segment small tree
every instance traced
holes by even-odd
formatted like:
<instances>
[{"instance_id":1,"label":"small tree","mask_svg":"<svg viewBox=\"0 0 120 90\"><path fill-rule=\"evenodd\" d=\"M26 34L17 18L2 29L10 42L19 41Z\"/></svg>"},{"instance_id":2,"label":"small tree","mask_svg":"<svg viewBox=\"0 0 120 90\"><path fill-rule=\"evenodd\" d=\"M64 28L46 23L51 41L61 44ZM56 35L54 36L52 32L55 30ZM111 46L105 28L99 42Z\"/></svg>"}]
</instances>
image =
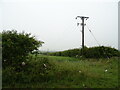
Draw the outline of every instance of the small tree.
<instances>
[{"instance_id":1,"label":"small tree","mask_svg":"<svg viewBox=\"0 0 120 90\"><path fill-rule=\"evenodd\" d=\"M31 36L31 34L23 33L25 32L20 33L16 33L18 32L14 30L10 31L3 31L2 34L2 54L3 58L2 56L3 69L6 65L7 66L11 65L12 66L20 64L24 61L26 61L26 59L29 53L30 53L34 50L38 50L38 47L42 45L43 42L36 40L34 36Z\"/></svg>"}]
</instances>

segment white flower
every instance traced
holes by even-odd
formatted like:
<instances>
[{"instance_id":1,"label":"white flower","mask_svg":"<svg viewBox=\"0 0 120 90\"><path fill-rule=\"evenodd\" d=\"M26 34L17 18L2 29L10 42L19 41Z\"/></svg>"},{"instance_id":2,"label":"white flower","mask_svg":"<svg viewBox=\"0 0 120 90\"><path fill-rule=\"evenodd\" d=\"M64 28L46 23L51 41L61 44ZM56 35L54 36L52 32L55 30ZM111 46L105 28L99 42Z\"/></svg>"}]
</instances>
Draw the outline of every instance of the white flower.
<instances>
[{"instance_id":1,"label":"white flower","mask_svg":"<svg viewBox=\"0 0 120 90\"><path fill-rule=\"evenodd\" d=\"M105 72L109 71L107 70L106 68Z\"/></svg>"},{"instance_id":2,"label":"white flower","mask_svg":"<svg viewBox=\"0 0 120 90\"><path fill-rule=\"evenodd\" d=\"M25 62L22 62L22 66L25 66Z\"/></svg>"},{"instance_id":3,"label":"white flower","mask_svg":"<svg viewBox=\"0 0 120 90\"><path fill-rule=\"evenodd\" d=\"M43 64L45 68L46 66L47 68L46 64Z\"/></svg>"},{"instance_id":4,"label":"white flower","mask_svg":"<svg viewBox=\"0 0 120 90\"><path fill-rule=\"evenodd\" d=\"M83 88L85 85L86 84L83 84Z\"/></svg>"},{"instance_id":5,"label":"white flower","mask_svg":"<svg viewBox=\"0 0 120 90\"><path fill-rule=\"evenodd\" d=\"M75 56L78 57L78 55Z\"/></svg>"},{"instance_id":6,"label":"white flower","mask_svg":"<svg viewBox=\"0 0 120 90\"><path fill-rule=\"evenodd\" d=\"M81 73L81 71L78 72Z\"/></svg>"},{"instance_id":7,"label":"white flower","mask_svg":"<svg viewBox=\"0 0 120 90\"><path fill-rule=\"evenodd\" d=\"M6 62L6 60L3 61Z\"/></svg>"}]
</instances>

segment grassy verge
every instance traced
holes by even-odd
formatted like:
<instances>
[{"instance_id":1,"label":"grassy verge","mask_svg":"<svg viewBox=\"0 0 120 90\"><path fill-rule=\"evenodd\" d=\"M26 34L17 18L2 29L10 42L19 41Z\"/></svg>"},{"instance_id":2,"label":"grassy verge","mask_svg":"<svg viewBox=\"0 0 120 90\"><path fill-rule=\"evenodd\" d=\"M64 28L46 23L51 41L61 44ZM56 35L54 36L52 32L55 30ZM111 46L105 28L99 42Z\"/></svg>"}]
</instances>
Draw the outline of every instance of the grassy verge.
<instances>
[{"instance_id":1,"label":"grassy verge","mask_svg":"<svg viewBox=\"0 0 120 90\"><path fill-rule=\"evenodd\" d=\"M3 88L45 88L117 88L118 86L118 58L102 59L81 59L68 57L52 56L50 56L40 55L36 57L32 56L31 59L29 59L25 66L21 69L23 70L19 72L15 71L15 68L11 67L9 67L4 70L3 71Z\"/></svg>"}]
</instances>

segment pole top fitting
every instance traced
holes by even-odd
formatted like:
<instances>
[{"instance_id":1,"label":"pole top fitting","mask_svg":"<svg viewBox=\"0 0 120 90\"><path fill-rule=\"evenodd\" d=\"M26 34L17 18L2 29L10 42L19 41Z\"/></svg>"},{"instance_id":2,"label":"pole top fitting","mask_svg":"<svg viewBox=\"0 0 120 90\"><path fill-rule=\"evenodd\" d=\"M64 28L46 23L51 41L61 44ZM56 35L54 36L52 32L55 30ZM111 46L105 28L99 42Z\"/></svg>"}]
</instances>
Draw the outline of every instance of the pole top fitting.
<instances>
[{"instance_id":1,"label":"pole top fitting","mask_svg":"<svg viewBox=\"0 0 120 90\"><path fill-rule=\"evenodd\" d=\"M78 16L74 19L81 18L82 19L86 18L86 21L89 17L82 16Z\"/></svg>"}]
</instances>

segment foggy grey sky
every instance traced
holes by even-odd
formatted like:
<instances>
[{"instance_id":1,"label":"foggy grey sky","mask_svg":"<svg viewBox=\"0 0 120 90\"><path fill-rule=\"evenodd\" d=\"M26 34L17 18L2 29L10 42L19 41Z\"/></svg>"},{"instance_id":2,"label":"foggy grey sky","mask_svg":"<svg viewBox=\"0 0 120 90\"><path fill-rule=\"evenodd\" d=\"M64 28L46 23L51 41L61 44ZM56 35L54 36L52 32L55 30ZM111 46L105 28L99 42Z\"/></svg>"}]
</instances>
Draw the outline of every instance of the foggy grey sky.
<instances>
[{"instance_id":1,"label":"foggy grey sky","mask_svg":"<svg viewBox=\"0 0 120 90\"><path fill-rule=\"evenodd\" d=\"M18 2L14 0L3 0L3 2L1 2L0 7L1 13L0 11L0 16L2 20L1 24L0 24L2 28L1 31L4 30L10 30L14 29L18 31L19 32L26 31L24 32L32 33L32 35L35 35L37 39L45 42L41 48L39 49L43 50L48 51L46 50L52 51L65 50L74 48L78 48L80 47L82 38L81 37L82 35L80 31L81 27L82 26L77 27L77 22L81 22L81 19L77 20L74 18L77 16L87 16L90 18L86 21L85 21L87 25L91 30L100 44L106 46L110 46L116 48L118 48L118 5L117 0L110 0L108 3L108 0L99 2L96 2L97 0L93 2L88 2L85 0L87 2L83 2L84 0L70 0L70 3L68 0L60 1L50 0L52 1L44 0L39 0L41 1L33 0L26 0L24 3L24 0L18 0ZM95 46L99 46L98 45L86 27L85 28L85 45L89 47Z\"/></svg>"}]
</instances>

